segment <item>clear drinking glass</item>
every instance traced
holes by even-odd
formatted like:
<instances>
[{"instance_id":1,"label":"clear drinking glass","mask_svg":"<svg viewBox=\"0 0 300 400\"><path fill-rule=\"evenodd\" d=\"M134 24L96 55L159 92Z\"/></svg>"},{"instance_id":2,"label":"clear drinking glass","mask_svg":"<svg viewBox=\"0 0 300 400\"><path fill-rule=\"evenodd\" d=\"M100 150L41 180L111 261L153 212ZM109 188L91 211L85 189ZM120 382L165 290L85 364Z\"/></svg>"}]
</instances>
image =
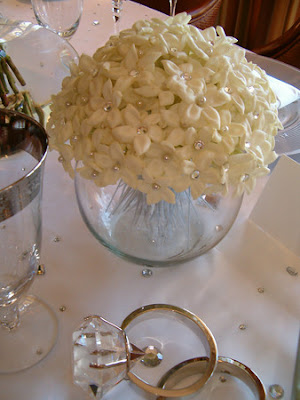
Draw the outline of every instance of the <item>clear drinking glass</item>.
<instances>
[{"instance_id":1,"label":"clear drinking glass","mask_svg":"<svg viewBox=\"0 0 300 400\"><path fill-rule=\"evenodd\" d=\"M74 34L78 27L82 13L83 9L83 0L31 0L32 5L34 13L38 23L39 24L53 31L62 37L66 38L70 38Z\"/></svg>"},{"instance_id":2,"label":"clear drinking glass","mask_svg":"<svg viewBox=\"0 0 300 400\"><path fill-rule=\"evenodd\" d=\"M42 226L41 221L41 208L43 173L47 149L47 135L42 126L32 119L18 112L0 109L0 373L17 371L30 367L45 357L55 343L57 331L57 321L54 313L44 302L37 298L26 294L34 279L40 262L40 253Z\"/></svg>"},{"instance_id":3,"label":"clear drinking glass","mask_svg":"<svg viewBox=\"0 0 300 400\"><path fill-rule=\"evenodd\" d=\"M175 16L176 12L177 0L169 0L170 12L170 16Z\"/></svg>"}]
</instances>

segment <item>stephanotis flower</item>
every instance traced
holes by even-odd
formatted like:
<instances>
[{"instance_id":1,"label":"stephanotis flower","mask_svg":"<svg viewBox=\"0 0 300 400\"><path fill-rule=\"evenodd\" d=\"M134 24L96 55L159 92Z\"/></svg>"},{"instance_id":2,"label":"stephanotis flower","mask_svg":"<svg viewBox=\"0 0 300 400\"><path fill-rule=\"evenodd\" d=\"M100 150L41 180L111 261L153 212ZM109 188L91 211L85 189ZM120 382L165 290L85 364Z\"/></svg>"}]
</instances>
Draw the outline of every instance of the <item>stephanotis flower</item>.
<instances>
[{"instance_id":1,"label":"stephanotis flower","mask_svg":"<svg viewBox=\"0 0 300 400\"><path fill-rule=\"evenodd\" d=\"M257 66L247 61L243 49L235 45L236 38L227 37L221 27L200 30L188 24L190 17L183 13L163 20L138 21L132 27L109 39L106 45L98 49L92 57L81 55L78 65L71 66L70 76L63 80L61 91L52 97L51 112L47 127L50 147L60 153L59 159L67 172L74 177L73 161L81 161L81 175L101 186L112 185L120 181L146 194L148 203L153 204L162 201L173 203L177 193L189 189L194 199L202 195L219 192L225 195L231 186L238 195L252 190L257 178L268 173L268 164L275 160L274 137L281 126L278 118L276 97L270 87L266 73Z\"/></svg>"},{"instance_id":2,"label":"stephanotis flower","mask_svg":"<svg viewBox=\"0 0 300 400\"><path fill-rule=\"evenodd\" d=\"M122 143L128 144L132 144L135 152L139 157L148 151L152 142L160 142L164 136L164 132L159 125L161 118L159 113L154 114L149 114L145 112L139 112L135 107L128 103L122 114L126 124L117 126L112 130L112 134L115 139Z\"/></svg>"}]
</instances>

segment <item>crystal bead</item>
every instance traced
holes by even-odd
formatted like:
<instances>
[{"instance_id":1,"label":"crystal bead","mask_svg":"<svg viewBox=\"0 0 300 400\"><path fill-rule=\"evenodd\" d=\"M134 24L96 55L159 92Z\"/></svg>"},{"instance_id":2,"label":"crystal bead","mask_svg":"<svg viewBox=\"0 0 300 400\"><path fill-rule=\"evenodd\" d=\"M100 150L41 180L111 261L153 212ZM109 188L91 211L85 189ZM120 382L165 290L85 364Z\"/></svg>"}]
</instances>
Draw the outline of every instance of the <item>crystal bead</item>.
<instances>
[{"instance_id":1,"label":"crystal bead","mask_svg":"<svg viewBox=\"0 0 300 400\"><path fill-rule=\"evenodd\" d=\"M157 366L162 362L163 358L163 354L154 346L151 345L144 348L143 349L144 353L145 351L145 356L141 359L141 363L146 367L150 367L152 368Z\"/></svg>"},{"instance_id":2,"label":"crystal bead","mask_svg":"<svg viewBox=\"0 0 300 400\"><path fill-rule=\"evenodd\" d=\"M241 179L243 181L241 182L245 182L250 178L249 174L244 174Z\"/></svg>"},{"instance_id":3,"label":"crystal bead","mask_svg":"<svg viewBox=\"0 0 300 400\"><path fill-rule=\"evenodd\" d=\"M282 387L278 384L272 384L274 385L270 385L269 389L269 393L272 398L275 399L279 399L283 398L284 394L284 391Z\"/></svg>"},{"instance_id":4,"label":"crystal bead","mask_svg":"<svg viewBox=\"0 0 300 400\"><path fill-rule=\"evenodd\" d=\"M256 111L253 115L254 120L255 119L258 119L259 117L259 113L257 112Z\"/></svg>"},{"instance_id":5,"label":"crystal bead","mask_svg":"<svg viewBox=\"0 0 300 400\"><path fill-rule=\"evenodd\" d=\"M188 73L182 73L180 76L180 78L187 81L192 79L192 76Z\"/></svg>"},{"instance_id":6,"label":"crystal bead","mask_svg":"<svg viewBox=\"0 0 300 400\"><path fill-rule=\"evenodd\" d=\"M82 96L81 99L84 104L86 104L88 101L88 97L84 96Z\"/></svg>"},{"instance_id":7,"label":"crystal bead","mask_svg":"<svg viewBox=\"0 0 300 400\"><path fill-rule=\"evenodd\" d=\"M103 108L105 112L108 112L112 110L112 103L111 102L107 102L104 106Z\"/></svg>"},{"instance_id":8,"label":"crystal bead","mask_svg":"<svg viewBox=\"0 0 300 400\"><path fill-rule=\"evenodd\" d=\"M142 270L142 276L145 277L151 277L153 273L151 269L146 268Z\"/></svg>"},{"instance_id":9,"label":"crystal bead","mask_svg":"<svg viewBox=\"0 0 300 400\"><path fill-rule=\"evenodd\" d=\"M194 146L195 150L199 150L203 148L204 146L204 142L200 140L194 142Z\"/></svg>"},{"instance_id":10,"label":"crystal bead","mask_svg":"<svg viewBox=\"0 0 300 400\"><path fill-rule=\"evenodd\" d=\"M249 85L248 90L251 94L254 93L255 90L253 86L250 86Z\"/></svg>"},{"instance_id":11,"label":"crystal bead","mask_svg":"<svg viewBox=\"0 0 300 400\"><path fill-rule=\"evenodd\" d=\"M245 148L250 148L251 144L250 142L246 142L245 144Z\"/></svg>"},{"instance_id":12,"label":"crystal bead","mask_svg":"<svg viewBox=\"0 0 300 400\"><path fill-rule=\"evenodd\" d=\"M147 131L148 131L146 127L142 126L137 128L137 133L138 135L147 133Z\"/></svg>"},{"instance_id":13,"label":"crystal bead","mask_svg":"<svg viewBox=\"0 0 300 400\"><path fill-rule=\"evenodd\" d=\"M152 184L152 189L157 191L158 190L161 188L159 184L155 183Z\"/></svg>"},{"instance_id":14,"label":"crystal bead","mask_svg":"<svg viewBox=\"0 0 300 400\"><path fill-rule=\"evenodd\" d=\"M66 108L67 107L68 107L72 105L72 103L68 101L65 103Z\"/></svg>"},{"instance_id":15,"label":"crystal bead","mask_svg":"<svg viewBox=\"0 0 300 400\"><path fill-rule=\"evenodd\" d=\"M232 89L230 87L226 86L224 89L225 92L229 94L232 93Z\"/></svg>"},{"instance_id":16,"label":"crystal bead","mask_svg":"<svg viewBox=\"0 0 300 400\"><path fill-rule=\"evenodd\" d=\"M216 224L215 229L217 232L221 232L223 230L223 226L221 225L217 225Z\"/></svg>"},{"instance_id":17,"label":"crystal bead","mask_svg":"<svg viewBox=\"0 0 300 400\"><path fill-rule=\"evenodd\" d=\"M166 155L163 155L163 161L167 161L166 162L170 161L170 156L168 154L164 154Z\"/></svg>"},{"instance_id":18,"label":"crystal bead","mask_svg":"<svg viewBox=\"0 0 300 400\"><path fill-rule=\"evenodd\" d=\"M202 96L198 98L198 103L200 104L204 104L206 101L207 100L205 96Z\"/></svg>"},{"instance_id":19,"label":"crystal bead","mask_svg":"<svg viewBox=\"0 0 300 400\"><path fill-rule=\"evenodd\" d=\"M174 47L170 49L171 52L176 53L177 52L177 48Z\"/></svg>"},{"instance_id":20,"label":"crystal bead","mask_svg":"<svg viewBox=\"0 0 300 400\"><path fill-rule=\"evenodd\" d=\"M64 158L61 154L58 158L58 160L60 163L64 162Z\"/></svg>"},{"instance_id":21,"label":"crystal bead","mask_svg":"<svg viewBox=\"0 0 300 400\"><path fill-rule=\"evenodd\" d=\"M119 164L117 164L112 167L112 168L114 172L118 172L120 169L120 168Z\"/></svg>"},{"instance_id":22,"label":"crystal bead","mask_svg":"<svg viewBox=\"0 0 300 400\"><path fill-rule=\"evenodd\" d=\"M240 324L239 327L240 330L246 330L246 325L244 324Z\"/></svg>"},{"instance_id":23,"label":"crystal bead","mask_svg":"<svg viewBox=\"0 0 300 400\"><path fill-rule=\"evenodd\" d=\"M192 172L191 177L194 181L195 180L199 178L200 176L200 172L197 170L196 170Z\"/></svg>"},{"instance_id":24,"label":"crystal bead","mask_svg":"<svg viewBox=\"0 0 300 400\"><path fill-rule=\"evenodd\" d=\"M98 172L97 171L93 171L91 175L93 177L91 178L96 178L98 176Z\"/></svg>"},{"instance_id":25,"label":"crystal bead","mask_svg":"<svg viewBox=\"0 0 300 400\"><path fill-rule=\"evenodd\" d=\"M223 127L222 128L222 132L225 132L229 131L229 127L227 125Z\"/></svg>"},{"instance_id":26,"label":"crystal bead","mask_svg":"<svg viewBox=\"0 0 300 400\"><path fill-rule=\"evenodd\" d=\"M100 24L101 23L97 20L94 20L92 24L92 25L96 26Z\"/></svg>"},{"instance_id":27,"label":"crystal bead","mask_svg":"<svg viewBox=\"0 0 300 400\"><path fill-rule=\"evenodd\" d=\"M297 276L298 274L298 273L295 269L295 268L288 266L286 269L287 272L292 276Z\"/></svg>"}]
</instances>

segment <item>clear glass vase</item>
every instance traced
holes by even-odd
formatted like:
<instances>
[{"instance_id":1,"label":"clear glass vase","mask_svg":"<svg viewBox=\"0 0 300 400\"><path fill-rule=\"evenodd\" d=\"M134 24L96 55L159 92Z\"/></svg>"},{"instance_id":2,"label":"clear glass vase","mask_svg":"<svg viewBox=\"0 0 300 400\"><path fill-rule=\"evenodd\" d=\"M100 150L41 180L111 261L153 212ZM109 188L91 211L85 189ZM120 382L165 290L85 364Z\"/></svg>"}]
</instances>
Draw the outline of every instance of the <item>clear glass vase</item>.
<instances>
[{"instance_id":1,"label":"clear glass vase","mask_svg":"<svg viewBox=\"0 0 300 400\"><path fill-rule=\"evenodd\" d=\"M88 228L101 243L116 255L135 263L151 266L168 266L188 261L206 252L216 245L228 232L236 218L242 202L242 197L235 197L229 193L226 197L219 194L203 195L194 201L189 190L176 194L176 203L172 204L162 201L148 206L145 194L130 187L125 183L120 181L115 185L99 187L91 180L86 179L76 172L75 177L75 185L77 200L81 214Z\"/></svg>"}]
</instances>

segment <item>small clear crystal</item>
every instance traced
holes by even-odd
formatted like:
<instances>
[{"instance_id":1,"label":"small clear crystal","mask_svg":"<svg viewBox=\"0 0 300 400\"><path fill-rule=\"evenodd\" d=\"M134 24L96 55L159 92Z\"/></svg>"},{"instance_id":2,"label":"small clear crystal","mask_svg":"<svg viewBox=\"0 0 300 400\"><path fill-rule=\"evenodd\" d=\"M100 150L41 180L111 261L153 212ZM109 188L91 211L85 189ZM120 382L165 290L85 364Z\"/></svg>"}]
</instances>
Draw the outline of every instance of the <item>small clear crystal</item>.
<instances>
[{"instance_id":1,"label":"small clear crystal","mask_svg":"<svg viewBox=\"0 0 300 400\"><path fill-rule=\"evenodd\" d=\"M194 146L195 150L199 150L203 148L204 146L204 142L200 140L199 140L195 142L194 141Z\"/></svg>"},{"instance_id":2,"label":"small clear crystal","mask_svg":"<svg viewBox=\"0 0 300 400\"><path fill-rule=\"evenodd\" d=\"M286 269L287 272L292 276L297 276L298 274L299 273L295 270L296 269L290 266L289 265Z\"/></svg>"},{"instance_id":3,"label":"small clear crystal","mask_svg":"<svg viewBox=\"0 0 300 400\"><path fill-rule=\"evenodd\" d=\"M117 164L112 167L112 168L114 172L118 172L120 170L120 166L121 165Z\"/></svg>"},{"instance_id":4,"label":"small clear crystal","mask_svg":"<svg viewBox=\"0 0 300 400\"><path fill-rule=\"evenodd\" d=\"M146 268L142 270L142 276L145 277L151 277L153 273L151 269Z\"/></svg>"},{"instance_id":5,"label":"small clear crystal","mask_svg":"<svg viewBox=\"0 0 300 400\"><path fill-rule=\"evenodd\" d=\"M278 384L272 384L274 385L270 385L269 389L269 393L272 398L275 399L279 399L283 398L284 394L284 389Z\"/></svg>"},{"instance_id":6,"label":"small clear crystal","mask_svg":"<svg viewBox=\"0 0 300 400\"><path fill-rule=\"evenodd\" d=\"M156 191L160 189L160 185L156 183L153 183L152 185L152 189Z\"/></svg>"},{"instance_id":7,"label":"small clear crystal","mask_svg":"<svg viewBox=\"0 0 300 400\"><path fill-rule=\"evenodd\" d=\"M205 96L202 96L198 98L198 103L200 104L204 104L206 101L207 100Z\"/></svg>"},{"instance_id":8,"label":"small clear crystal","mask_svg":"<svg viewBox=\"0 0 300 400\"><path fill-rule=\"evenodd\" d=\"M222 131L225 132L229 131L229 127L227 125L223 127L222 126Z\"/></svg>"},{"instance_id":9,"label":"small clear crystal","mask_svg":"<svg viewBox=\"0 0 300 400\"><path fill-rule=\"evenodd\" d=\"M144 357L141 360L141 362L144 366L149 367L155 367L159 365L162 361L163 359L163 355L160 351L159 349L152 345L146 346L143 350L145 353Z\"/></svg>"},{"instance_id":10,"label":"small clear crystal","mask_svg":"<svg viewBox=\"0 0 300 400\"><path fill-rule=\"evenodd\" d=\"M107 102L104 106L103 108L105 112L107 112L111 111L112 107L112 103L111 102Z\"/></svg>"},{"instance_id":11,"label":"small clear crystal","mask_svg":"<svg viewBox=\"0 0 300 400\"><path fill-rule=\"evenodd\" d=\"M180 76L181 79L188 81L192 79L192 76L188 73L184 72L186 73L182 73Z\"/></svg>"},{"instance_id":12,"label":"small clear crystal","mask_svg":"<svg viewBox=\"0 0 300 400\"><path fill-rule=\"evenodd\" d=\"M199 178L200 176L200 172L197 170L196 170L192 172L191 177L194 181L195 180Z\"/></svg>"},{"instance_id":13,"label":"small clear crystal","mask_svg":"<svg viewBox=\"0 0 300 400\"><path fill-rule=\"evenodd\" d=\"M141 126L137 128L137 133L138 135L142 134L146 134L148 130L147 127L143 126Z\"/></svg>"}]
</instances>

